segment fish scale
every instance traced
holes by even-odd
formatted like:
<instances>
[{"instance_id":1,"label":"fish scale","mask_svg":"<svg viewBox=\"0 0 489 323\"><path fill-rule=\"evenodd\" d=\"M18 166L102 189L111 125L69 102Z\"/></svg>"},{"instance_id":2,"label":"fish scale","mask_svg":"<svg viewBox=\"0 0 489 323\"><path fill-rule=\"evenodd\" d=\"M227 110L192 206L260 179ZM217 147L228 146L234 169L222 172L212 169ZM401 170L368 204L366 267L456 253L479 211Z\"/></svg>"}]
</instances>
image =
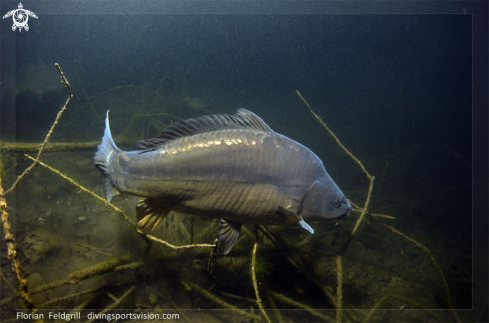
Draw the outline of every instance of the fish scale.
<instances>
[{"instance_id":1,"label":"fish scale","mask_svg":"<svg viewBox=\"0 0 489 323\"><path fill-rule=\"evenodd\" d=\"M320 159L305 146L273 131L256 115L246 109L239 109L235 115L222 114L198 117L170 125L158 137L140 141L136 145L140 150L126 152L118 149L112 140L107 113L105 134L94 158L95 165L105 177L108 201L118 194L125 193L145 197L136 206L138 224L144 232L154 230L164 217L173 211L211 218L220 219L219 232L219 251L224 254L228 253L238 238L242 224L278 225L295 222L310 232L315 232L305 221L325 221L339 219L351 214L351 204L326 171Z\"/></svg>"}]
</instances>

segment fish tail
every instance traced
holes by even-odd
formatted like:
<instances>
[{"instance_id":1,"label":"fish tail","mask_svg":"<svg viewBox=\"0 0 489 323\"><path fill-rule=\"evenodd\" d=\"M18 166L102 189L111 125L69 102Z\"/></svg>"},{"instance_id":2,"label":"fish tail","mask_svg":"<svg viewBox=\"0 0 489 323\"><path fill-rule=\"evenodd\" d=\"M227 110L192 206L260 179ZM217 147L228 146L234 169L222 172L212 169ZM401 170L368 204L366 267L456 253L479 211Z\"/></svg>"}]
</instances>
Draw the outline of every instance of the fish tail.
<instances>
[{"instance_id":1,"label":"fish tail","mask_svg":"<svg viewBox=\"0 0 489 323\"><path fill-rule=\"evenodd\" d=\"M108 115L109 111L108 110L106 115L104 136L102 137L102 141L100 145L98 145L98 149L94 157L94 163L97 169L104 175L106 188L106 198L109 203L113 197L120 194L117 190L112 183L112 179L109 170L109 161L112 154L115 153L122 152L115 144L111 135Z\"/></svg>"}]
</instances>

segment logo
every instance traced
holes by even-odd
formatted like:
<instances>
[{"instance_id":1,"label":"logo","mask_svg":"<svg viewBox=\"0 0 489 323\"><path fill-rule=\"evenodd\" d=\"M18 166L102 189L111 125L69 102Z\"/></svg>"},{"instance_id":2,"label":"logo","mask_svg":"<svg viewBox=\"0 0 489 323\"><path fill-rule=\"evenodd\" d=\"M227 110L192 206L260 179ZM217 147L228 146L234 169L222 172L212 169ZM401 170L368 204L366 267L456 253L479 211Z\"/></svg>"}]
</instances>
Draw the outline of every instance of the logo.
<instances>
[{"instance_id":1,"label":"logo","mask_svg":"<svg viewBox=\"0 0 489 323\"><path fill-rule=\"evenodd\" d=\"M13 21L12 30L14 31L18 28L20 33L23 27L27 32L29 29L29 27L27 23L28 21L28 17L30 16L37 19L39 18L32 12L28 10L23 9L23 7L22 3L19 3L18 8L9 12L3 16L3 19L7 18L11 16L13 17Z\"/></svg>"}]
</instances>

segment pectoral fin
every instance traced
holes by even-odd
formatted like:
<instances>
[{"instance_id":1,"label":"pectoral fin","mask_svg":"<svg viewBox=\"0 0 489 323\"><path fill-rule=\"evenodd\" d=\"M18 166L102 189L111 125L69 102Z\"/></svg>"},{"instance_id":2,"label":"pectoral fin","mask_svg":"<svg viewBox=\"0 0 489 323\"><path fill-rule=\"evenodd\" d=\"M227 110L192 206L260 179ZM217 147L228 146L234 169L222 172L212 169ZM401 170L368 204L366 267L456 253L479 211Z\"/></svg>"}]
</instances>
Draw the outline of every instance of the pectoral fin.
<instances>
[{"instance_id":1,"label":"pectoral fin","mask_svg":"<svg viewBox=\"0 0 489 323\"><path fill-rule=\"evenodd\" d=\"M298 222L301 227L308 231L312 234L314 234L314 230L304 221L300 215L298 215L299 222L298 220Z\"/></svg>"},{"instance_id":2,"label":"pectoral fin","mask_svg":"<svg viewBox=\"0 0 489 323\"><path fill-rule=\"evenodd\" d=\"M303 220L302 216L297 214L294 212L287 209L281 205L277 205L277 211L278 211L286 217L286 222L289 223L297 223L303 228L308 231L312 234L314 233L314 230Z\"/></svg>"},{"instance_id":3,"label":"pectoral fin","mask_svg":"<svg viewBox=\"0 0 489 323\"><path fill-rule=\"evenodd\" d=\"M166 207L160 204L154 199L147 198L147 199L139 201L136 205L136 213L138 222L138 226L144 231L148 232L154 230L169 213L170 213L171 209L170 207Z\"/></svg>"},{"instance_id":4,"label":"pectoral fin","mask_svg":"<svg viewBox=\"0 0 489 323\"><path fill-rule=\"evenodd\" d=\"M242 224L238 222L227 220L221 219L219 225L219 235L218 233L219 240L218 253L225 255L230 252L235 243L238 239Z\"/></svg>"}]
</instances>

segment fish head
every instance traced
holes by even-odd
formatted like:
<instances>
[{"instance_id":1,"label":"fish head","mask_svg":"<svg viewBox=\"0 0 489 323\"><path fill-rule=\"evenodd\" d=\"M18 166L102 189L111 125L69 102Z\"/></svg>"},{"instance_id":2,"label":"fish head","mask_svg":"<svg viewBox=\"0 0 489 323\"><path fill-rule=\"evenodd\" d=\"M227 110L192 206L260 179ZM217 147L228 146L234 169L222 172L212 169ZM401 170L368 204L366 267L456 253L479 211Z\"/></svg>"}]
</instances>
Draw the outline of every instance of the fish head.
<instances>
[{"instance_id":1,"label":"fish head","mask_svg":"<svg viewBox=\"0 0 489 323\"><path fill-rule=\"evenodd\" d=\"M351 214L352 208L351 204L333 180L329 176L317 180L309 187L304 196L302 203L302 207L301 214L305 220L316 221L322 221L339 220Z\"/></svg>"}]
</instances>

